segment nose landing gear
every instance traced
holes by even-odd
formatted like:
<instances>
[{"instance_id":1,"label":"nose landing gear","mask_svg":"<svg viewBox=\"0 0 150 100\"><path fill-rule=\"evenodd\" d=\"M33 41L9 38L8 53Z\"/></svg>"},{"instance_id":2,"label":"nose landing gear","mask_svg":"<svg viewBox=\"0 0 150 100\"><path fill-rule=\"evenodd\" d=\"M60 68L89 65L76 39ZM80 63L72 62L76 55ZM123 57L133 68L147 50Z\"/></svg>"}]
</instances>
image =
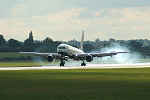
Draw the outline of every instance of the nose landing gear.
<instances>
[{"instance_id":1,"label":"nose landing gear","mask_svg":"<svg viewBox=\"0 0 150 100\"><path fill-rule=\"evenodd\" d=\"M62 54L61 59L61 61L60 66L64 66L65 64L64 60L64 56Z\"/></svg>"}]
</instances>

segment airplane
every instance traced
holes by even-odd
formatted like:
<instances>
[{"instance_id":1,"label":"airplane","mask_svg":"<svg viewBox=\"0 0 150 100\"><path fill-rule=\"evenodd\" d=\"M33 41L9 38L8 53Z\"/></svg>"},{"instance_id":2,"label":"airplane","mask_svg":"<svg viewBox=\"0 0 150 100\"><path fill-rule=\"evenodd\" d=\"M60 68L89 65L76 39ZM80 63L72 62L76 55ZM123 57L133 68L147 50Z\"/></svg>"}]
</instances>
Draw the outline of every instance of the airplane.
<instances>
[{"instance_id":1,"label":"airplane","mask_svg":"<svg viewBox=\"0 0 150 100\"><path fill-rule=\"evenodd\" d=\"M73 60L80 61L80 60L84 62L81 63L81 66L86 66L86 65L85 61L90 62L94 61L93 60L93 57L99 57L101 58L106 56L110 56L113 57L111 56L116 55L120 53L130 53L130 51L119 52L115 52L115 51L110 52L106 53L108 52L90 53L84 53L83 49L84 35L84 30L82 36L81 40L80 47L79 49L69 45L65 44L60 44L57 48L57 53L47 53L31 52L21 52L19 53L26 54L32 54L36 56L45 56L48 61L48 62L52 62L56 59L60 59L61 60L60 65L60 66L64 66L65 64L65 60L69 60L69 59Z\"/></svg>"}]
</instances>

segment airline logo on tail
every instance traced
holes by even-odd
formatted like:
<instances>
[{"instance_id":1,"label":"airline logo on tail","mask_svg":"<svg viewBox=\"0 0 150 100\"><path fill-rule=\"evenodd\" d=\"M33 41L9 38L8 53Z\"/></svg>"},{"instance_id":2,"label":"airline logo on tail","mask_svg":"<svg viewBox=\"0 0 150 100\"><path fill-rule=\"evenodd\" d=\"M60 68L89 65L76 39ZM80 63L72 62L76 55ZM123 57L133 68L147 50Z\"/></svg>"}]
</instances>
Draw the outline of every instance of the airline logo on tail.
<instances>
[{"instance_id":1,"label":"airline logo on tail","mask_svg":"<svg viewBox=\"0 0 150 100\"><path fill-rule=\"evenodd\" d=\"M84 36L84 32L83 30L81 41L80 46L80 48L83 52L83 48Z\"/></svg>"}]
</instances>

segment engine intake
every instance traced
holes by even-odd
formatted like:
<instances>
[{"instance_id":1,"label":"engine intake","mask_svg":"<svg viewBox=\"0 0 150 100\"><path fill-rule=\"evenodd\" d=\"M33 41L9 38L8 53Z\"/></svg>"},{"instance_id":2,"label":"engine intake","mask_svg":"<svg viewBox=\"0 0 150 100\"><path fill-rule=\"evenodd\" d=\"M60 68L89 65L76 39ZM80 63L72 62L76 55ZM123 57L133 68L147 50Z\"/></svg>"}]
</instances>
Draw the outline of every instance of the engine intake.
<instances>
[{"instance_id":1,"label":"engine intake","mask_svg":"<svg viewBox=\"0 0 150 100\"><path fill-rule=\"evenodd\" d=\"M54 61L54 57L52 55L48 55L47 58L48 62L53 62Z\"/></svg>"},{"instance_id":2,"label":"engine intake","mask_svg":"<svg viewBox=\"0 0 150 100\"><path fill-rule=\"evenodd\" d=\"M93 61L93 57L90 55L89 55L85 57L86 61L88 62L92 62Z\"/></svg>"}]
</instances>

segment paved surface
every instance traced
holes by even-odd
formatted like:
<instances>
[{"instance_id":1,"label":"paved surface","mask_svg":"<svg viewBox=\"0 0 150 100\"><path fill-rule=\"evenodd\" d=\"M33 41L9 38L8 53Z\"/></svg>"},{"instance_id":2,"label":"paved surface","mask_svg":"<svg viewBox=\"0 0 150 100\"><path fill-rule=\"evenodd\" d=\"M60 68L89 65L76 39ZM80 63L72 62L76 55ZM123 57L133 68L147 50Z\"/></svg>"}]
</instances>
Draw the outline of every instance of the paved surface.
<instances>
[{"instance_id":1,"label":"paved surface","mask_svg":"<svg viewBox=\"0 0 150 100\"><path fill-rule=\"evenodd\" d=\"M86 66L66 66L62 67L58 66L46 66L32 67L0 67L0 70L37 70L52 69L105 69L120 68L148 68L149 67L150 69L150 63L141 63L137 64L90 64Z\"/></svg>"}]
</instances>

